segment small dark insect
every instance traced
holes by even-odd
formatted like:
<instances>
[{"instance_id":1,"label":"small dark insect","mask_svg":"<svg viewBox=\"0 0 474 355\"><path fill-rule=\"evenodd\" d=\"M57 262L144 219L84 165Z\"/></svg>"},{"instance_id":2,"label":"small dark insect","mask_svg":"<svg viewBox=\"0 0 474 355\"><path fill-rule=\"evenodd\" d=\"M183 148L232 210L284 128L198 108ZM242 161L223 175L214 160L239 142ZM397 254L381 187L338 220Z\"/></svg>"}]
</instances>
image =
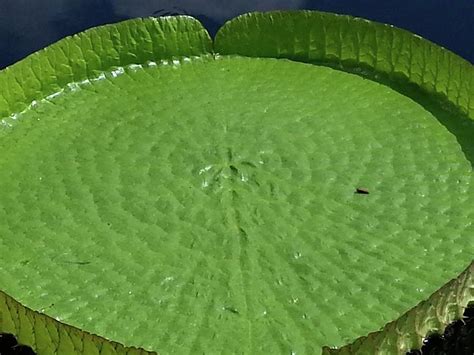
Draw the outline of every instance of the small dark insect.
<instances>
[{"instance_id":1,"label":"small dark insect","mask_svg":"<svg viewBox=\"0 0 474 355\"><path fill-rule=\"evenodd\" d=\"M90 261L64 261L64 263L72 264L81 265L87 265L91 263Z\"/></svg>"},{"instance_id":2,"label":"small dark insect","mask_svg":"<svg viewBox=\"0 0 474 355\"><path fill-rule=\"evenodd\" d=\"M360 187L356 188L356 189L355 193L360 194L369 194L369 193L368 189Z\"/></svg>"},{"instance_id":3,"label":"small dark insect","mask_svg":"<svg viewBox=\"0 0 474 355\"><path fill-rule=\"evenodd\" d=\"M228 311L235 314L239 314L239 311L233 307L226 306L225 308L224 306L224 310Z\"/></svg>"}]
</instances>

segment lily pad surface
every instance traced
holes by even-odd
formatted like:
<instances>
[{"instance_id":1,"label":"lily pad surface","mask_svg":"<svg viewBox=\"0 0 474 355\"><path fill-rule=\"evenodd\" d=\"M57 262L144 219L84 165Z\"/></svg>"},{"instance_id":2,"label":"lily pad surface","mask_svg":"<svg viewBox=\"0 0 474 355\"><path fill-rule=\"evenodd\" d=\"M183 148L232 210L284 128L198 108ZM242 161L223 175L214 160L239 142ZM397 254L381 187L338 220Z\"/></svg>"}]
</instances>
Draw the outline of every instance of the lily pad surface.
<instances>
[{"instance_id":1,"label":"lily pad surface","mask_svg":"<svg viewBox=\"0 0 474 355\"><path fill-rule=\"evenodd\" d=\"M324 346L340 347L387 325L380 334L360 340L350 352L402 353L419 346L424 336L460 317L470 301L474 301L472 267L474 248L474 70L471 64L442 48L403 30L346 16L301 11L243 15L222 27L213 43L199 22L189 17L139 19L93 29L61 41L0 72L0 288L2 292L0 331L13 333L39 353L142 353L119 344L165 353L319 354ZM431 295L433 296L394 323L390 323ZM90 333L119 342L113 344Z\"/></svg>"}]
</instances>

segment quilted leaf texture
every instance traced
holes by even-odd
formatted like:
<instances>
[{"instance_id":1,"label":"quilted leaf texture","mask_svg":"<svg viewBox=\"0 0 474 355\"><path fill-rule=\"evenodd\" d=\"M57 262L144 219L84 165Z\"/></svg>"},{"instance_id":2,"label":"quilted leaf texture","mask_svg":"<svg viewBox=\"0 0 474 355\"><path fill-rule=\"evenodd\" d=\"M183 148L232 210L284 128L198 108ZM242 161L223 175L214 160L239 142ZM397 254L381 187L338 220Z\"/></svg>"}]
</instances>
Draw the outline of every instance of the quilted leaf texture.
<instances>
[{"instance_id":1,"label":"quilted leaf texture","mask_svg":"<svg viewBox=\"0 0 474 355\"><path fill-rule=\"evenodd\" d=\"M101 26L61 40L54 44L29 56L21 61L5 69L0 72L0 118L24 110L32 101L42 99L63 89L70 83L95 78L104 72L109 72L115 68L126 66L130 64L144 64L148 62L159 62L160 60L203 55L211 51L212 43L208 33L196 19L186 16L177 16L164 19L160 18L149 18L128 20L117 24Z\"/></svg>"},{"instance_id":2,"label":"quilted leaf texture","mask_svg":"<svg viewBox=\"0 0 474 355\"><path fill-rule=\"evenodd\" d=\"M11 333L15 335L22 344L28 344L39 354L71 354L110 355L137 355L156 354L155 352L151 352L141 349L126 347L120 344L92 334L83 331L79 329L62 323L52 318L23 306L8 295L0 290L0 331L6 333Z\"/></svg>"},{"instance_id":3,"label":"quilted leaf texture","mask_svg":"<svg viewBox=\"0 0 474 355\"><path fill-rule=\"evenodd\" d=\"M381 330L360 338L350 344L338 349L323 348L323 354L327 355L332 354L348 355L353 354L403 354L413 349L421 348L423 338L432 332L442 333L448 324L461 318L464 311L470 303L474 302L474 261L468 268L455 279L450 281L426 300L421 302L415 307L396 320L389 323Z\"/></svg>"},{"instance_id":4,"label":"quilted leaf texture","mask_svg":"<svg viewBox=\"0 0 474 355\"><path fill-rule=\"evenodd\" d=\"M474 119L474 72L470 63L451 52L405 30L359 18L313 11L277 11L265 13L253 13L242 15L226 23L217 33L215 41L215 51L224 54L235 54L256 57L284 58L305 62L334 64L347 69L353 68L360 72L367 72L387 76L391 79L403 80L415 84L428 92L442 95Z\"/></svg>"},{"instance_id":5,"label":"quilted leaf texture","mask_svg":"<svg viewBox=\"0 0 474 355\"><path fill-rule=\"evenodd\" d=\"M257 246L267 237L270 240L280 232L288 236L300 233L294 225L301 222L300 216L307 215L304 249L321 250L325 243L311 244L314 231L329 221L324 215L317 215L331 198L338 193L345 196L344 187L331 190L333 184L324 185L324 189L314 192L313 167L321 167L319 173L325 182L345 174L345 171L331 171L331 160L340 157L348 167L353 164L348 175L352 179L359 164L353 164L356 159L348 154L356 153L356 149L344 149L345 144L354 145L351 134L359 137L357 145L368 149L365 155L370 158L382 153L396 155L403 168L405 154L393 154L389 144L380 145L376 138L370 143L378 148L375 154L360 142L378 135L380 141L397 133L381 129L389 126L376 118L369 124L363 120L349 119L344 121L344 113L351 112L351 117L363 117L371 102L366 96L378 95L379 105L372 105L373 112L376 106L382 117L392 117L400 129L405 129L405 122L397 115L391 116L396 111L397 103L407 104L406 116L420 116L424 120L413 123L416 129L426 127L425 132L435 132L438 142L447 153L442 178L445 181L427 186L439 194L428 197L431 210L438 210L438 196L447 211L453 205L458 207L456 216L447 219L452 225L440 223L444 235L438 236L435 226L431 230L434 250L441 254L446 249L457 258L449 276L436 281L436 287L422 297L426 297L434 290L461 271L469 255L469 216L472 216L469 189L471 166L465 157L473 153L471 120L474 119L474 71L471 64L441 47L403 30L357 18L317 12L300 11L299 12L254 13L237 17L229 22L218 33L213 45L208 33L196 19L184 16L151 19L135 19L116 24L99 27L62 40L0 72L0 118L4 128L14 121L17 126L11 131L0 131L0 138L16 143L14 134L22 139L22 128L27 136L29 126L34 133L28 143L40 150L51 127L42 123L50 119L59 138L50 147L42 150L57 154L51 164L42 164L57 179L48 183L52 186L55 182L59 191L64 186L70 187L71 183L62 183L71 177L79 189L79 197L89 196L88 185L82 183L90 178L89 187L95 187L93 203L84 208L79 198L70 199L67 192L64 199L73 201L85 213L93 211L121 191L129 191L126 197L134 200L135 206L126 202L126 209L142 206L145 212L139 217L156 218L153 212L167 218L166 209L185 206L191 199L181 198L188 191L200 202L192 205L194 221L204 233L195 240L213 247L223 241L227 258L219 254L213 255L211 248L196 251L194 241L187 243L187 235L194 234L188 221L189 209L169 223L163 218L161 226L152 225L155 229L171 227L179 219L175 232L183 228L182 219L187 223L183 233L167 234L160 230L153 235L170 237L170 245L174 245L180 253L162 252L164 249L161 238L152 238L149 247L135 259L144 259L145 251L150 259L159 262L129 271L133 268L124 262L132 250L139 250L131 237L134 232L119 234L126 228L149 226L134 216L135 225L127 222L130 220L125 212L116 219L120 227L109 246L117 248L116 241L121 243L117 266L111 267L110 274L131 288L135 284L136 276L147 269L149 275L159 271L157 265L172 271L182 269L183 260L196 260L194 270L188 270L188 281L182 285L193 292L182 293L181 304L174 304L176 311L172 314L173 325L183 327L191 323L197 329L196 340L184 339L196 346L186 350L212 353L221 343L233 348L288 350L286 335L305 330L294 337L301 348L311 354L317 348L319 351L324 333L315 334L312 327L307 325L308 313L300 313L298 296L287 298L293 289L309 294L306 286L309 278L318 278L320 288L307 303L308 310L328 286L330 296L324 296L326 304L321 308L327 310L318 314L326 316L325 321L337 320L336 306L346 307L345 312L351 312L350 307L356 307L357 296L353 304L335 298L348 289L338 278L345 280L344 270L339 270L339 275L330 278L324 269L337 268L334 261L347 265L354 251L361 254L354 264L381 266L377 262L380 255L371 255L363 250L367 243L361 242L352 249L350 241L347 241L347 250L340 254L333 251L339 246L335 242L325 255L313 255L313 263L299 260L303 257L288 238L280 237L281 247L251 248L247 245ZM380 330L339 349L324 348L324 354L402 354L409 349L420 347L422 339L431 331L442 331L447 324L459 318L468 304L474 300L473 263L464 272L398 319L389 323ZM0 332L14 333L20 343L29 345L40 354L148 354L144 349L130 348L66 324L23 305L5 293L0 291ZM441 110L423 110L423 103L418 106L386 88L383 89L348 72L409 85L450 105L452 115L445 115L445 121L457 119L462 122L454 135L461 142L462 137L466 153L453 149L453 138L431 115L442 116ZM155 184L148 170L146 177L161 196L169 197L172 203L158 206L163 210L154 211L144 202L150 196L149 189L136 193L135 182L144 180L140 174L147 164L137 164L147 153L153 152L155 159L162 151L153 149L158 132L163 142L172 142L163 150L169 158L170 175L162 174L162 170L154 169L158 177L170 184ZM255 147L239 139L242 133L265 132L264 125L259 130L245 129L239 126L241 119L247 119L249 126L263 121L264 116L275 128L268 142L279 142L271 148L277 152L249 162L236 154L227 145L250 155ZM415 171L420 167L439 177L436 166L428 162L437 161L438 147L429 144L433 140L411 136L414 130L406 130L408 163L415 162L408 167ZM396 207L370 209L361 205L361 214L354 214L354 210L347 209L347 200L332 215L343 236L357 235L356 231L367 229L367 224L358 222L360 218L370 218L371 212L386 212L392 218L397 218ZM178 179L172 173L188 177L189 167L206 154L214 158L214 147L203 153L203 142L214 134L220 145L217 150L222 167L215 173L210 165L202 165L195 175L205 180L193 189L194 180ZM33 169L33 174L25 173L25 181L33 176L28 188L13 183L9 185L12 198L0 201L24 201L12 204L17 215L12 216L13 221L31 206L38 190L33 186L40 185ZM415 190L411 197L405 181L399 181L396 173L388 171L389 177L383 182L392 181L395 188L387 187L390 197L398 207L419 192ZM356 292L369 290L372 287L381 294L384 289L382 281L391 279L398 266L405 268L408 281L412 270L408 261L387 266L386 279L367 280L363 287L353 284ZM259 291L262 299L273 297L272 307L276 315L270 328L265 307L259 314L259 320L252 323ZM43 159L33 157L33 164L15 165L15 157L29 157L28 149L12 152L13 159L5 159L5 166L17 169L15 177L22 176L22 172ZM204 286L199 290L193 274L198 274L201 266L211 265L225 280L230 275L227 285L216 290L212 286L214 285L212 270L204 272L196 278ZM289 250L292 268L288 270L289 287L278 288L273 277L277 268L284 268ZM155 277L147 279L153 294L147 301L156 306L154 296L163 290L173 290L169 283L172 277L166 277L154 285ZM203 304L199 313L196 306L206 294L240 302L239 308L232 304ZM164 318L154 317L163 320L165 337L172 346L179 346L184 342L174 329L168 329ZM62 260L62 264L77 267L74 277L80 280L90 261ZM22 222L15 225L22 235L17 238L13 231L5 228L5 239L8 232L11 243L29 239ZM127 113L135 122L145 122L147 130L138 125L122 127L109 117L127 117ZM73 162L87 173L69 176L61 173L64 162ZM34 275L38 275L33 266L28 266L29 261L12 258L19 276L23 267ZM150 332L147 345L159 338L156 329L150 329L146 323L135 329L136 333ZM34 206L40 216L47 209L49 194L47 190L40 190L48 197ZM340 215L357 216L351 229L339 223ZM88 274L103 282L108 276L100 266ZM308 74L320 86L311 87L310 83L292 85ZM90 132L91 124L101 128L93 131L107 134L94 140L97 147L87 140L95 137ZM460 192L457 199L451 198L446 183L448 179ZM67 285L67 280L58 276L57 289L64 285L77 291L81 284ZM222 131L207 129L221 126L221 116L228 118L229 125L223 125L226 135L223 139ZM372 170L380 170L387 165L378 159L372 159ZM237 327L249 331L245 334L248 345L238 339ZM14 289L14 277L0 281L0 290L5 290L7 282ZM277 220L278 212L296 210L295 217L290 215ZM334 336L328 344L338 342L339 324L333 325ZM396 241L390 241L400 255L407 248ZM2 181L12 177L11 169L0 170ZM413 286L407 294L416 295L416 302L409 303L411 308L421 298ZM334 154L328 155L315 142L327 142L321 145L331 148ZM316 130L313 125L316 112L320 122L331 121L331 124L320 124ZM338 104L319 102L316 99L331 97ZM297 209L308 204L310 196L313 199L312 210ZM88 132L79 139L66 140L78 132ZM86 158L81 165L77 160L79 148ZM265 134L259 135L254 145L260 148ZM369 330L352 335L346 332L345 339L353 339ZM94 309L98 323L101 321L100 306ZM427 249L425 250L424 266L436 259L427 257ZM212 215L212 206L222 206L222 211ZM232 299L232 287L241 291L236 299ZM355 97L356 105L343 101L346 97ZM123 174L127 183L113 185ZM268 172L256 167L266 164L273 169ZM102 317L120 317L120 313L110 312ZM258 268L269 271L259 280ZM109 151L109 140L117 143L117 148ZM317 262L326 262L321 271L314 267ZM386 296L374 298L374 303L382 304ZM224 234L239 238L211 239ZM399 225L387 222L387 228L401 229ZM354 126L344 142L345 128ZM122 310L130 312L131 306L124 301ZM144 299L134 295L136 303L145 304ZM287 131L300 135L288 140ZM2 218L10 217L5 208L1 210ZM241 109L246 114L231 121ZM42 270L50 270L45 257L41 261L45 263ZM208 324L198 329L196 319L202 319L202 324ZM440 265L450 263L446 253ZM267 195L255 196L269 186ZM211 327L212 325L222 333L219 338ZM145 346L160 351L161 340L154 347ZM426 161L415 160L426 152ZM456 243L462 243L465 250L457 250ZM150 308L142 307L140 315L146 314ZM164 98L165 110L156 98ZM0 272L8 269L8 264L0 265ZM111 226L103 225L104 237ZM293 183L291 178L300 178L300 185ZM76 236L81 233L75 230L66 237ZM150 168L161 167L156 159ZM319 234L338 237L337 232ZM278 206L278 195L286 201ZM60 206L55 211L62 213L67 209ZM285 102L292 92L294 96L287 105ZM14 251L23 258L21 247ZM270 343L266 332L270 329L272 333ZM265 281L272 289L266 294ZM460 234L456 228L462 224L464 229ZM185 315L196 316L193 323ZM65 144L54 145L64 137ZM421 280L420 273L410 280ZM199 342L199 337L207 337L206 342ZM251 185L246 183L253 179L258 183ZM53 97L64 92L56 102ZM413 233L415 240L423 233ZM77 243L67 247L77 250ZM422 231L424 224L414 225ZM373 309L367 320L378 311ZM24 117L32 119L17 120L24 113ZM324 221L318 225L315 216ZM163 313L174 307L163 307ZM285 280L277 280L278 285L283 285ZM33 293L34 286L24 292ZM87 301L79 305L87 309ZM110 203L113 212L117 203ZM183 314L181 306L189 307ZM254 113L262 109L255 120ZM200 136L189 129L191 125ZM426 211L419 215L428 218ZM186 134L175 136L180 130ZM102 81L91 81L102 76ZM393 110L384 102L393 104ZM68 308L67 299L62 306ZM137 163L130 169L130 162ZM417 252L417 245L410 245ZM212 101L216 97L224 101ZM164 122L164 128L156 126ZM204 200L209 204L202 208ZM133 320L129 313L129 325ZM278 258L277 265L271 262ZM318 65L313 66L294 61ZM320 90L313 96L313 90ZM149 103L144 109L142 103ZM296 168L289 168L291 162ZM76 168L71 164L73 174ZM347 194L353 197L353 190ZM221 324L227 324L227 330Z\"/></svg>"}]
</instances>

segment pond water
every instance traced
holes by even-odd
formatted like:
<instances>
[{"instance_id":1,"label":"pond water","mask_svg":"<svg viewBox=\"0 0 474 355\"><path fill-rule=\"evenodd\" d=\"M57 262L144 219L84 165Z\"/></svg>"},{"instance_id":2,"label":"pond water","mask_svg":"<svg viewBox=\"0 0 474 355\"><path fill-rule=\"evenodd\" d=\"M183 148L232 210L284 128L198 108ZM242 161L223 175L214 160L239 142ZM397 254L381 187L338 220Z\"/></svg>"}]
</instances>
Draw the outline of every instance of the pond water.
<instances>
[{"instance_id":1,"label":"pond water","mask_svg":"<svg viewBox=\"0 0 474 355\"><path fill-rule=\"evenodd\" d=\"M179 14L188 14L199 19L213 35L225 21L245 12L281 9L308 9L348 14L390 24L407 29L420 35L453 51L468 60L474 63L474 0L447 1L443 0L388 0L384 1L372 0L233 0L226 1L216 0L54 0L42 1L20 0L0 1L0 68L7 66L61 38L101 24L111 23L135 17L157 16Z\"/></svg>"}]
</instances>

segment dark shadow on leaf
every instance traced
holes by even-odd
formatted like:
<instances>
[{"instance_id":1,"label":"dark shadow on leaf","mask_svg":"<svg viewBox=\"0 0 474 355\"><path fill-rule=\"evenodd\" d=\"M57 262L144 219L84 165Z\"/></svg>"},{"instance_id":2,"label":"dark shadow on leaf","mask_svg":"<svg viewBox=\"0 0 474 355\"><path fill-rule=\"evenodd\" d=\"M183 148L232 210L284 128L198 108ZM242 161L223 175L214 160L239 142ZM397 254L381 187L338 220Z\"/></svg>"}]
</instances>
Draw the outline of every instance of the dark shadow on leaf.
<instances>
[{"instance_id":1,"label":"dark shadow on leaf","mask_svg":"<svg viewBox=\"0 0 474 355\"><path fill-rule=\"evenodd\" d=\"M357 66L331 63L314 62L311 64L328 66L334 69L352 73L382 84L413 100L422 106L434 116L449 132L455 136L466 158L470 163L474 170L474 120L469 118L466 114L440 94L428 93L417 85L409 82L404 78L390 76L385 74L375 73L370 67L365 68L361 67L360 62Z\"/></svg>"}]
</instances>

